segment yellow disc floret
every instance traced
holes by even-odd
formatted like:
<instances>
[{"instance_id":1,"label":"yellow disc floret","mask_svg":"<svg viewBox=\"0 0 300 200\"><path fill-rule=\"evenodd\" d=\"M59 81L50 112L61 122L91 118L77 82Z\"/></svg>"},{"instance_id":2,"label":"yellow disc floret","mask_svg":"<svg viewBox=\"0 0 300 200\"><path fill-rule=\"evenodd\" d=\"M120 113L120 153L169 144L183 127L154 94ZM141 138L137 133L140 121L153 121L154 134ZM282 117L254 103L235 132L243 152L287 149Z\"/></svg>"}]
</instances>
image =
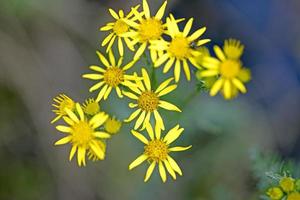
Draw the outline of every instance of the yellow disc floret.
<instances>
[{"instance_id":1,"label":"yellow disc floret","mask_svg":"<svg viewBox=\"0 0 300 200\"><path fill-rule=\"evenodd\" d=\"M93 130L92 128L88 123L88 122L83 121L79 121L79 122L74 124L72 127L72 133L73 137L72 138L72 142L77 144L80 145L86 146L92 139L93 135L92 137Z\"/></svg>"},{"instance_id":2,"label":"yellow disc floret","mask_svg":"<svg viewBox=\"0 0 300 200\"><path fill-rule=\"evenodd\" d=\"M157 162L165 160L167 158L169 150L168 149L168 145L166 145L166 143L161 140L153 140L149 142L147 146L145 146L145 152L144 150L145 155L147 155L151 161L155 161Z\"/></svg>"},{"instance_id":3,"label":"yellow disc floret","mask_svg":"<svg viewBox=\"0 0 300 200\"><path fill-rule=\"evenodd\" d=\"M233 78L237 76L240 71L241 67L241 65L239 61L233 60L225 60L225 61L221 63L220 67L220 71L221 75L225 78Z\"/></svg>"},{"instance_id":4,"label":"yellow disc floret","mask_svg":"<svg viewBox=\"0 0 300 200\"><path fill-rule=\"evenodd\" d=\"M142 20L140 25L139 28L139 34L140 40L144 42L152 40L155 40L160 38L164 31L162 21L154 18L149 18L151 19L146 19Z\"/></svg>"},{"instance_id":5,"label":"yellow disc floret","mask_svg":"<svg viewBox=\"0 0 300 200\"><path fill-rule=\"evenodd\" d=\"M175 57L179 59L187 58L189 55L189 51L190 47L188 39L185 37L175 37L171 42L169 48L169 52Z\"/></svg>"},{"instance_id":6,"label":"yellow disc floret","mask_svg":"<svg viewBox=\"0 0 300 200\"><path fill-rule=\"evenodd\" d=\"M124 81L124 71L118 67L110 67L112 68L108 68L104 74L104 80L106 83L112 87L116 87L117 86L122 82Z\"/></svg>"},{"instance_id":7,"label":"yellow disc floret","mask_svg":"<svg viewBox=\"0 0 300 200\"><path fill-rule=\"evenodd\" d=\"M152 112L157 109L159 102L159 100L158 95L151 91L144 91L140 96L138 100L138 105L141 109L145 111Z\"/></svg>"},{"instance_id":8,"label":"yellow disc floret","mask_svg":"<svg viewBox=\"0 0 300 200\"><path fill-rule=\"evenodd\" d=\"M272 200L280 200L283 196L283 191L278 187L273 187L269 189L268 190L266 193L271 199Z\"/></svg>"},{"instance_id":9,"label":"yellow disc floret","mask_svg":"<svg viewBox=\"0 0 300 200\"><path fill-rule=\"evenodd\" d=\"M129 28L129 26L121 19L120 19L116 21L113 27L113 30L118 36L127 32L128 32Z\"/></svg>"},{"instance_id":10,"label":"yellow disc floret","mask_svg":"<svg viewBox=\"0 0 300 200\"><path fill-rule=\"evenodd\" d=\"M281 179L280 182L280 186L282 189L282 190L286 192L290 192L294 190L295 186L295 180L293 178L289 177L285 177Z\"/></svg>"}]
</instances>

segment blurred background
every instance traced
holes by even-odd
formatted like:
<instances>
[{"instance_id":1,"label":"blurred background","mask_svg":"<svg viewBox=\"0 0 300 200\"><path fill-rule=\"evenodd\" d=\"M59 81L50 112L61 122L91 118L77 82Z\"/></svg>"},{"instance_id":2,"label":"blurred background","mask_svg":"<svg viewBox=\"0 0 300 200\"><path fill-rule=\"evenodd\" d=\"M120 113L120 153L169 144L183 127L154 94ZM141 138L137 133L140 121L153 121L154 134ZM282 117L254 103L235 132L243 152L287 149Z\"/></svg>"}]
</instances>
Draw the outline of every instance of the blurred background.
<instances>
[{"instance_id":1,"label":"blurred background","mask_svg":"<svg viewBox=\"0 0 300 200\"><path fill-rule=\"evenodd\" d=\"M38 199L81 200L150 199L224 200L259 199L255 179L252 175L252 165L249 154L250 149L258 149L264 152L278 153L285 158L299 160L300 128L300 26L299 22L300 4L299 0L243 0L169 0L166 12L173 12L176 17L195 18L194 29L207 26L206 38L211 38L210 48L215 44L222 44L225 39L232 37L241 40L246 47L243 59L244 64L252 70L252 80L248 85L249 92L232 101L224 101L221 96L211 98L205 92L195 96L186 104L181 94L187 91L192 94L195 89L195 79L188 84L183 77L179 88L167 98L178 105L185 105L183 114L170 116L166 127L170 128L179 122L185 129L185 133L177 143L184 145L192 144L193 148L189 151L179 153L174 156L182 168L184 176L173 182L169 176L167 184L162 184L157 172L146 185L143 181L146 165L140 166L135 171L128 172L128 164L143 151L143 145L131 135L129 125L124 125L120 133L111 139L108 146L106 160L94 163L89 162L86 168L79 168L75 161L68 162L70 146L53 147L54 142L61 137L50 122L54 115L51 111L52 98L62 92L81 102L86 98L96 94L88 94L88 88L93 83L81 78L82 74L88 71L87 65L99 64L94 50L105 51L99 44L108 33L102 33L97 29L112 19L108 12L109 7L128 11L130 7L142 2L134 0L125 1L117 0L1 0L0 5L0 200L33 200ZM121 119L130 115L127 100L121 101L114 95L101 105L103 109ZM162 3L162 0L148 0L154 14Z\"/></svg>"}]
</instances>

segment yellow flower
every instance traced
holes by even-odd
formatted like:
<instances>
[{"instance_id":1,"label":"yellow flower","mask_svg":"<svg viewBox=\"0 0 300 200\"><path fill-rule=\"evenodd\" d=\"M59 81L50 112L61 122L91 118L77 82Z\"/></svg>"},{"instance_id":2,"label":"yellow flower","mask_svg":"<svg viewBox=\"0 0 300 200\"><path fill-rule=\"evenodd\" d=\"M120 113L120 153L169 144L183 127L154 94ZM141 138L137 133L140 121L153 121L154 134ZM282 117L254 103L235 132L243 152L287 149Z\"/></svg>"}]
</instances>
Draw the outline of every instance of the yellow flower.
<instances>
[{"instance_id":1,"label":"yellow flower","mask_svg":"<svg viewBox=\"0 0 300 200\"><path fill-rule=\"evenodd\" d=\"M123 57L120 58L116 64L116 61L112 51L109 51L109 63L108 61L101 53L97 51L97 55L98 55L100 60L106 68L103 68L99 66L92 65L90 68L91 69L97 72L98 73L90 74L84 74L83 77L89 79L98 81L96 84L91 87L89 91L92 92L101 88L97 97L96 102L99 102L102 98L106 100L113 89L115 89L117 93L117 95L121 98L123 97L122 92L120 86L122 85L128 87L135 87L135 85L130 81L133 81L137 79L137 77L130 75L126 75L126 70L130 69L135 63L137 61L133 61L129 62L126 66L121 67L123 59Z\"/></svg>"},{"instance_id":2,"label":"yellow flower","mask_svg":"<svg viewBox=\"0 0 300 200\"><path fill-rule=\"evenodd\" d=\"M300 193L296 192L289 194L287 198L287 200L300 200Z\"/></svg>"},{"instance_id":3,"label":"yellow flower","mask_svg":"<svg viewBox=\"0 0 300 200\"><path fill-rule=\"evenodd\" d=\"M51 111L53 111L57 116L50 122L53 123L57 121L62 117L66 115L65 109L73 110L75 106L75 102L70 98L66 95L65 94L61 94L59 95L52 100L55 102L55 103L51 105L57 109Z\"/></svg>"},{"instance_id":4,"label":"yellow flower","mask_svg":"<svg viewBox=\"0 0 300 200\"><path fill-rule=\"evenodd\" d=\"M164 131L164 123L158 111L158 108L163 108L167 110L178 111L176 112L181 112L178 107L166 101L161 100L160 98L165 95L171 92L177 88L177 84L169 85L169 84L174 78L170 78L165 81L155 90L151 87L150 79L147 72L143 67L142 72L143 81L137 81L138 88L131 87L131 89L134 93L122 91L124 95L136 101L135 103L130 103L129 106L131 108L139 108L131 114L128 119L124 120L125 122L129 122L135 119L139 115L138 119L137 119L135 124L134 129L138 129L143 123L143 129L148 122L149 124L152 112L156 121L156 125L160 127Z\"/></svg>"},{"instance_id":5,"label":"yellow flower","mask_svg":"<svg viewBox=\"0 0 300 200\"><path fill-rule=\"evenodd\" d=\"M70 153L69 160L71 160L76 152L77 150L77 160L79 166L86 165L85 156L87 152L90 148L99 159L104 159L104 151L98 141L101 139L105 139L110 138L109 134L105 132L96 130L98 128L108 119L108 115L102 112L97 114L90 119L91 120L87 119L79 103L76 103L76 112L80 116L78 117L75 113L68 109L66 109L67 116L63 117L64 120L69 126L60 125L55 128L62 132L67 134L67 136L57 141L54 145L61 145L65 144L70 143L72 144L72 148Z\"/></svg>"},{"instance_id":6,"label":"yellow flower","mask_svg":"<svg viewBox=\"0 0 300 200\"><path fill-rule=\"evenodd\" d=\"M129 170L131 170L139 165L143 162L147 160L150 164L146 173L144 181L148 181L154 169L157 164L162 181L165 182L167 178L165 168L167 169L168 173L172 176L175 181L177 173L182 176L182 171L174 159L169 155L171 152L184 151L192 147L191 146L185 147L178 146L174 147L168 147L173 142L180 136L184 129L179 127L177 124L173 129L169 130L165 137L161 137L161 129L155 129L155 134L149 122L146 126L146 129L150 138L150 141L140 133L136 131L132 130L131 133L138 139L145 144L144 150L143 154L133 161L129 166Z\"/></svg>"},{"instance_id":7,"label":"yellow flower","mask_svg":"<svg viewBox=\"0 0 300 200\"><path fill-rule=\"evenodd\" d=\"M238 41L230 39L232 40L226 40L224 45L223 50L218 46L214 46L214 51L217 57L218 58L210 57L205 57L202 64L205 69L200 73L201 77L213 77L217 76L219 77L215 82L210 91L210 95L215 96L222 88L223 94L225 99L230 99L234 97L238 92L246 93L246 88L244 85L245 79L243 79L243 73L248 73L242 65L240 58L242 54L244 47Z\"/></svg>"},{"instance_id":8,"label":"yellow flower","mask_svg":"<svg viewBox=\"0 0 300 200\"><path fill-rule=\"evenodd\" d=\"M202 54L196 50L194 46L198 47L210 41L209 39L199 40L199 37L205 32L206 28L204 27L198 30L189 36L193 21L193 18L190 19L185 26L184 30L180 31L177 23L172 15L167 18L168 35L171 37L171 41L167 41L163 39L154 41L151 42L151 46L149 48L156 51L164 51L157 60L154 60L154 66L157 67L161 66L162 64L166 62L164 66L163 72L167 73L175 62L174 74L176 83L180 78L181 68L182 66L185 73L187 80L190 80L190 71L188 61L196 67L200 67L197 62L197 58Z\"/></svg>"},{"instance_id":9,"label":"yellow flower","mask_svg":"<svg viewBox=\"0 0 300 200\"><path fill-rule=\"evenodd\" d=\"M128 37L121 35L130 31L130 26L124 21L127 20L135 22L134 21L136 20L132 11L127 15L125 17L124 11L120 9L118 13L116 13L113 9L109 9L109 11L112 16L112 17L117 21L108 23L104 26L99 29L102 31L110 31L111 33L103 40L102 45L102 46L106 46L107 44L107 48L106 52L110 51L114 42L114 41L118 40L118 47L119 53L122 57L124 53L124 48L123 41L123 39L127 46L130 50L134 51L134 49L129 38L130 37ZM136 9L140 6L137 6L133 9Z\"/></svg>"},{"instance_id":10,"label":"yellow flower","mask_svg":"<svg viewBox=\"0 0 300 200\"><path fill-rule=\"evenodd\" d=\"M89 115L94 115L100 112L100 107L98 102L97 102L92 98L85 100L85 104L84 102L82 106L84 113L85 113Z\"/></svg>"},{"instance_id":11,"label":"yellow flower","mask_svg":"<svg viewBox=\"0 0 300 200\"><path fill-rule=\"evenodd\" d=\"M96 142L99 147L103 152L103 157L99 158L97 155L97 151L96 153L93 149L89 148L87 155L88 159L94 161L94 162L100 160L104 160L106 151L106 143L102 142L104 141L97 140Z\"/></svg>"},{"instance_id":12,"label":"yellow flower","mask_svg":"<svg viewBox=\"0 0 300 200\"><path fill-rule=\"evenodd\" d=\"M283 197L283 193L281 189L278 187L272 187L271 189L270 187L266 193L271 199L272 200L279 200Z\"/></svg>"},{"instance_id":13,"label":"yellow flower","mask_svg":"<svg viewBox=\"0 0 300 200\"><path fill-rule=\"evenodd\" d=\"M295 180L293 178L289 177L283 177L280 181L280 187L281 187L283 191L288 192L290 192L294 190L295 186Z\"/></svg>"},{"instance_id":14,"label":"yellow flower","mask_svg":"<svg viewBox=\"0 0 300 200\"><path fill-rule=\"evenodd\" d=\"M140 44L140 46L136 52L134 59L136 60L142 55L146 48L148 43L152 41L160 39L165 32L166 26L162 23L162 18L164 14L167 3L167 1L165 1L157 12L155 16L151 16L149 6L146 0L143 0L143 10L140 14L136 9L132 9L132 11L135 15L138 21L139 22L135 22L131 20L125 20L127 24L131 26L134 30L130 31L127 33L123 34L123 36L130 37L133 39L132 44L134 45L138 43ZM150 52L151 58L155 60L157 56L156 51L150 50Z\"/></svg>"},{"instance_id":15,"label":"yellow flower","mask_svg":"<svg viewBox=\"0 0 300 200\"><path fill-rule=\"evenodd\" d=\"M119 132L122 125L122 123L114 117L110 118L108 118L105 123L104 126L105 130L109 133L111 134L115 134Z\"/></svg>"}]
</instances>

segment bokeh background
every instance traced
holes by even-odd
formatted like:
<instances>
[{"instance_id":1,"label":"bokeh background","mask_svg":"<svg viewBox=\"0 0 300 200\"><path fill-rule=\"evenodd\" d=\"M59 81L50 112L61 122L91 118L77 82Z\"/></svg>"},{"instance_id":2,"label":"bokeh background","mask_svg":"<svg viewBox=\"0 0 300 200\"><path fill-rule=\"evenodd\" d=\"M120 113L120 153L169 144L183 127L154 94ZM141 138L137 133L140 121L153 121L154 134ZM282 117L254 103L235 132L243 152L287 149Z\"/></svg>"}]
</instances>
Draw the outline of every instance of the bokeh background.
<instances>
[{"instance_id":1,"label":"bokeh background","mask_svg":"<svg viewBox=\"0 0 300 200\"><path fill-rule=\"evenodd\" d=\"M212 98L205 93L200 93L186 103L183 93L187 96L195 91L195 80L189 83L183 79L176 92L168 96L169 100L185 108L181 115L169 115L167 128L179 123L185 128L185 132L179 143L187 145L192 143L193 147L190 151L179 153L175 156L183 170L184 176L175 181L169 179L166 184L162 184L156 172L147 185L142 182L147 165L140 166L132 172L128 172L128 165L143 149L143 145L129 133L130 125L124 125L120 133L110 140L105 161L90 163L84 168L79 168L74 160L70 163L67 158L71 146L54 147L53 143L61 136L50 123L54 115L51 111L51 100L59 93L64 92L79 102L96 94L89 94L87 89L92 83L81 78L82 74L88 71L87 65L99 63L94 50L105 51L99 44L107 33L101 33L98 28L111 20L108 7L127 10L141 1L102 0L0 0L0 200L33 200L37 199L50 200L81 200L150 199L225 200L258 199L259 194L256 188L256 179L252 176L251 150L258 149L264 152L277 153L288 159L299 160L300 128L300 23L300 0L188 0L169 0L167 10L177 17L195 17L194 29L204 26L208 27L204 37L213 39L209 47L215 44L220 44L229 37L240 39L246 46L243 63L252 70L252 80L248 85L249 92L232 101L224 101L220 96ZM113 96L101 105L103 109L121 119L128 117L129 111L126 100L122 101ZM153 12L161 5L162 0L148 0Z\"/></svg>"}]
</instances>

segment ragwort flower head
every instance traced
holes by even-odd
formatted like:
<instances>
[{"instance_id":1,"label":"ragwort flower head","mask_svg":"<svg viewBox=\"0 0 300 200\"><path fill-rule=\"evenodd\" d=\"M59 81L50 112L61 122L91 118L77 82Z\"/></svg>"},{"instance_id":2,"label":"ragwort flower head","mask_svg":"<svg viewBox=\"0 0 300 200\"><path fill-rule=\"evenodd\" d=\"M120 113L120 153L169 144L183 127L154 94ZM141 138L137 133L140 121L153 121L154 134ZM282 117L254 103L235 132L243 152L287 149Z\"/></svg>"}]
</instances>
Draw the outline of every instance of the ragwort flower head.
<instances>
[{"instance_id":1,"label":"ragwort flower head","mask_svg":"<svg viewBox=\"0 0 300 200\"><path fill-rule=\"evenodd\" d=\"M131 30L129 25L128 25L126 21L130 21L133 22L136 20L134 15L132 11L127 15L125 15L123 10L119 10L119 12L118 13L113 10L114 9L109 9L109 11L112 16L116 21L107 23L107 24L99 29L102 31L110 31L110 33L103 41L101 45L103 46L107 46L106 52L108 52L111 50L114 43L117 39L119 53L121 57L122 56L124 55L124 46L123 42L126 42L125 43L130 50L134 51L133 45L132 45L129 37L124 35L126 33L130 31ZM139 6L137 6L132 10L136 10Z\"/></svg>"},{"instance_id":2,"label":"ragwort flower head","mask_svg":"<svg viewBox=\"0 0 300 200\"><path fill-rule=\"evenodd\" d=\"M51 122L51 123L55 123L57 121L62 117L68 114L65 111L65 109L73 110L75 107L75 103L71 98L64 94L61 94L59 95L52 100L56 103L52 104L52 106L56 108L53 110L52 111L57 115Z\"/></svg>"},{"instance_id":3,"label":"ragwort flower head","mask_svg":"<svg viewBox=\"0 0 300 200\"><path fill-rule=\"evenodd\" d=\"M239 92L246 93L246 88L244 83L249 81L251 76L250 71L243 67L242 63L240 59L244 49L244 46L240 42L236 40L230 39L231 40L226 40L222 50L218 45L214 46L214 51L217 57L218 58L210 57L205 57L202 64L205 69L200 73L200 77L218 77L210 91L210 96L215 96L221 89L225 99L231 99L235 97Z\"/></svg>"},{"instance_id":4,"label":"ragwort flower head","mask_svg":"<svg viewBox=\"0 0 300 200\"><path fill-rule=\"evenodd\" d=\"M105 131L106 131L111 134L113 134L113 135L118 133L120 131L122 124L122 122L118 120L114 117L110 117L105 121L104 126Z\"/></svg>"},{"instance_id":5,"label":"ragwort flower head","mask_svg":"<svg viewBox=\"0 0 300 200\"><path fill-rule=\"evenodd\" d=\"M129 92L123 91L123 94L128 97L135 101L134 103L130 103L129 106L131 108L138 108L130 115L128 119L124 120L125 122L129 122L137 118L134 128L134 129L138 129L142 125L142 129L144 129L146 124L149 123L152 114L154 114L155 121L157 126L163 130L165 129L164 123L162 118L158 111L159 108L162 108L168 110L180 112L182 111L176 106L166 101L159 99L163 96L173 91L177 88L177 84L168 85L172 82L173 78L170 78L160 84L156 90L153 90L147 71L143 67L142 72L143 81L137 80L137 88L130 88L133 92ZM139 116L137 119L138 114Z\"/></svg>"},{"instance_id":6,"label":"ragwort flower head","mask_svg":"<svg viewBox=\"0 0 300 200\"><path fill-rule=\"evenodd\" d=\"M172 152L183 151L188 150L192 146L184 147L179 146L173 147L168 146L177 139L182 133L184 129L179 127L177 124L175 127L168 131L165 137L161 137L161 130L156 128L154 132L150 123L146 124L146 129L151 140L149 140L139 132L132 130L131 133L145 145L143 154L134 160L129 166L129 170L133 169L145 161L149 161L150 165L147 170L146 175L144 181L148 181L151 176L156 165L158 165L159 173L163 182L167 181L166 169L175 181L176 177L176 173L182 176L182 171L176 162L169 154Z\"/></svg>"},{"instance_id":7,"label":"ragwort flower head","mask_svg":"<svg viewBox=\"0 0 300 200\"><path fill-rule=\"evenodd\" d=\"M85 101L82 106L83 110L85 114L93 116L94 115L100 112L100 107L99 102L97 102L92 98L90 98L86 100Z\"/></svg>"},{"instance_id":8,"label":"ragwort flower head","mask_svg":"<svg viewBox=\"0 0 300 200\"><path fill-rule=\"evenodd\" d=\"M210 41L210 39L199 39L203 34L207 28L203 27L190 35L190 31L193 23L193 17L187 22L183 31L179 30L178 24L174 17L171 15L167 19L168 34L171 38L170 42L163 39L154 41L151 42L150 49L155 51L162 52L157 60L154 60L154 66L158 67L165 63L163 71L166 74L174 64L174 73L175 81L178 82L180 78L181 68L184 70L187 80L191 79L189 64L190 63L194 66L199 68L200 66L197 61L197 58L202 54L196 48Z\"/></svg>"},{"instance_id":9,"label":"ragwort flower head","mask_svg":"<svg viewBox=\"0 0 300 200\"><path fill-rule=\"evenodd\" d=\"M117 93L117 95L121 98L123 97L122 92L120 87L121 85L127 87L132 88L130 87L135 87L135 84L131 82L139 78L132 75L127 75L126 70L130 69L134 65L136 61L132 61L122 67L123 57L120 57L117 63L112 51L109 51L109 61L99 52L97 50L97 54L104 67L96 66L94 65L90 66L90 69L98 73L88 74L84 74L83 77L89 79L98 81L97 83L91 87L89 91L92 92L99 89L98 95L95 102L99 102L102 99L106 100L110 94L113 88Z\"/></svg>"},{"instance_id":10,"label":"ragwort flower head","mask_svg":"<svg viewBox=\"0 0 300 200\"><path fill-rule=\"evenodd\" d=\"M77 150L77 160L79 166L86 165L86 161L85 159L87 151L91 151L100 159L104 159L105 154L105 150L102 145L102 144L98 142L102 139L110 138L110 134L102 131L96 130L108 119L108 115L102 112L97 114L90 119L86 117L79 103L76 103L76 112L66 109L67 116L63 117L64 121L66 122L68 126L62 125L57 126L56 129L68 135L57 141L54 145L61 145L71 143L72 147L69 158L71 161Z\"/></svg>"},{"instance_id":11,"label":"ragwort flower head","mask_svg":"<svg viewBox=\"0 0 300 200\"><path fill-rule=\"evenodd\" d=\"M143 0L143 11L138 13L137 9L133 8L132 11L137 19L137 23L131 20L125 20L127 24L131 26L133 30L129 31L129 32L124 34L124 36L129 37L131 37L133 41L132 42L133 45L138 44L140 45L138 49L135 54L134 58L135 60L139 58L144 52L149 42L161 39L166 30L166 25L162 22L162 18L164 14L167 3L167 1L165 1L157 12L155 16L151 16L150 11L150 9L147 0ZM150 50L150 54L152 58L153 59L157 58L156 51L154 51Z\"/></svg>"}]
</instances>

